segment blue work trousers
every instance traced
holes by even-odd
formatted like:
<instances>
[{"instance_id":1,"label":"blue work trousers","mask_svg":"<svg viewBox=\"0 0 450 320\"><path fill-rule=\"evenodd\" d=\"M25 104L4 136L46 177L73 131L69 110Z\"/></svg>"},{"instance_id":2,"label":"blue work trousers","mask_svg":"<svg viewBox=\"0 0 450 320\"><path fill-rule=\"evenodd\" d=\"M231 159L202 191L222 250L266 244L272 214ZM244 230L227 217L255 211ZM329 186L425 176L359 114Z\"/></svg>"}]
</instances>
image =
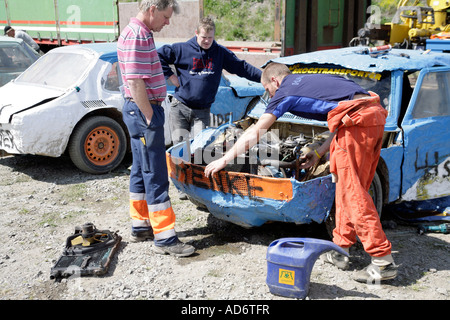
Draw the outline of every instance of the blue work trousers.
<instances>
[{"instance_id":1,"label":"blue work trousers","mask_svg":"<svg viewBox=\"0 0 450 320\"><path fill-rule=\"evenodd\" d=\"M145 117L136 104L127 98L123 108L123 119L129 131L133 160L130 175L130 202L131 204L130 213L133 220L133 225L137 227L143 227L149 223L153 229L156 241L162 241L172 239L175 235L174 227L175 219L168 192L169 186L164 134L164 109L158 105L152 105L153 111L153 116L150 125L147 125ZM142 205L145 200L147 205ZM134 206L133 203L139 203Z\"/></svg>"}]
</instances>

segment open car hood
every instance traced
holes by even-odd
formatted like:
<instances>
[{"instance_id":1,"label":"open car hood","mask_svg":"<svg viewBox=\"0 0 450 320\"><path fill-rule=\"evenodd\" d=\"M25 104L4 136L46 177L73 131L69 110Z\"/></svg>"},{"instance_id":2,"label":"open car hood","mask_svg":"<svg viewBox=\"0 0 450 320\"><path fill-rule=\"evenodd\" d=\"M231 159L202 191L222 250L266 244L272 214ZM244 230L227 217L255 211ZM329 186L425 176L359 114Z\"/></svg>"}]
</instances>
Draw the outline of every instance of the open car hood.
<instances>
[{"instance_id":1,"label":"open car hood","mask_svg":"<svg viewBox=\"0 0 450 320\"><path fill-rule=\"evenodd\" d=\"M245 97L262 95L265 91L265 90L261 83L254 82L238 76L234 75L227 75L225 79L229 82L229 86L236 92L237 97Z\"/></svg>"},{"instance_id":2,"label":"open car hood","mask_svg":"<svg viewBox=\"0 0 450 320\"><path fill-rule=\"evenodd\" d=\"M10 123L12 115L38 105L44 101L48 101L56 98L64 94L65 92L60 90L22 84L18 84L14 82L11 82L0 88L0 123Z\"/></svg>"}]
</instances>

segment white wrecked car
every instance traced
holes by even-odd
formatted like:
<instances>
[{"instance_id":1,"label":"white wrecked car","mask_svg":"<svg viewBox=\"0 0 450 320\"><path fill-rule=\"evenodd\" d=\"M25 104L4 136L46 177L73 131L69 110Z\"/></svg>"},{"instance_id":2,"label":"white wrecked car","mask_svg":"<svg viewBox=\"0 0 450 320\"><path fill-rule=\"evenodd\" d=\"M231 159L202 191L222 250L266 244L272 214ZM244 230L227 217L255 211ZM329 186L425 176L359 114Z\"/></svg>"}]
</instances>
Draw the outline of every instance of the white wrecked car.
<instances>
[{"instance_id":1,"label":"white wrecked car","mask_svg":"<svg viewBox=\"0 0 450 320\"><path fill-rule=\"evenodd\" d=\"M58 157L67 150L74 164L86 172L97 173L110 171L122 161L127 149L127 138L124 128L121 124L123 98L119 89L120 85L116 55L111 55L111 45L95 45L95 51L88 46L67 46L52 50L43 56L13 81L0 88L0 148L11 154L31 154Z\"/></svg>"}]
</instances>

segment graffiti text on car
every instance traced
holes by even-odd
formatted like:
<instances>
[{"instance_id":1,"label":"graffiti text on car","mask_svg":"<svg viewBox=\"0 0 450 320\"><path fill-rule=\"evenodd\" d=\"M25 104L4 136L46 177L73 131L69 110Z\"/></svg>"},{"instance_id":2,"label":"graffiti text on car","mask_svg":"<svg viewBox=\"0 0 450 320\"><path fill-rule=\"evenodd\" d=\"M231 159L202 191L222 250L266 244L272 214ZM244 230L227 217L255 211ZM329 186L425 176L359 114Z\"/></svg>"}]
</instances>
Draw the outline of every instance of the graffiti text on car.
<instances>
[{"instance_id":1,"label":"graffiti text on car","mask_svg":"<svg viewBox=\"0 0 450 320\"><path fill-rule=\"evenodd\" d=\"M379 81L381 79L382 75L378 73L350 69L342 68L335 68L313 67L293 67L291 69L292 73L297 74L331 74L343 76L347 75L355 77L367 78Z\"/></svg>"},{"instance_id":2,"label":"graffiti text on car","mask_svg":"<svg viewBox=\"0 0 450 320\"><path fill-rule=\"evenodd\" d=\"M191 164L185 164L183 165L175 165L173 166L175 177L181 182L185 184L191 184L199 188L213 190L228 193L235 194L241 197L248 197L252 200L261 201L255 194L257 192L263 192L262 186L254 185L252 180L259 177L251 177L247 175L231 174L225 171L221 171L214 175L207 178L204 174L204 167Z\"/></svg>"},{"instance_id":3,"label":"graffiti text on car","mask_svg":"<svg viewBox=\"0 0 450 320\"><path fill-rule=\"evenodd\" d=\"M210 114L211 122L210 122L212 127L217 127L225 123L231 122L230 121L230 119L232 119L232 112L225 114L214 114L212 113Z\"/></svg>"},{"instance_id":4,"label":"graffiti text on car","mask_svg":"<svg viewBox=\"0 0 450 320\"><path fill-rule=\"evenodd\" d=\"M417 172L424 169L429 169L426 175L427 176L432 176L430 177L439 176L439 162L440 164L439 158L439 154L438 152L434 152L434 164L430 164L429 161L429 155L430 154L426 153L425 158L425 164L422 166L418 165L419 154L419 150L417 148L416 151L416 159L414 164L415 168L416 173ZM445 170L447 174L442 174L443 179L444 178L448 178L450 175L450 161L448 160L444 162L443 169ZM431 172L432 168L434 171L434 173Z\"/></svg>"},{"instance_id":5,"label":"graffiti text on car","mask_svg":"<svg viewBox=\"0 0 450 320\"><path fill-rule=\"evenodd\" d=\"M5 149L17 149L14 142L14 138L10 131L8 130L4 130L0 129L0 148Z\"/></svg>"}]
</instances>

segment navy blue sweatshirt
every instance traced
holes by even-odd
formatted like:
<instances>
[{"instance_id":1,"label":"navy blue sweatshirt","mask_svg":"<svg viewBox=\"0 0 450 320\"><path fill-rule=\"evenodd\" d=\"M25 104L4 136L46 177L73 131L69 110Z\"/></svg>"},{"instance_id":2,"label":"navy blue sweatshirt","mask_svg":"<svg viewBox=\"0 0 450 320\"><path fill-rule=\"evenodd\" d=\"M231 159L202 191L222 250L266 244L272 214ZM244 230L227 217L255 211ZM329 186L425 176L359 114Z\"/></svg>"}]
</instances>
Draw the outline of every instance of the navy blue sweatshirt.
<instances>
[{"instance_id":1,"label":"navy blue sweatshirt","mask_svg":"<svg viewBox=\"0 0 450 320\"><path fill-rule=\"evenodd\" d=\"M202 49L197 42L197 38L194 37L187 41L170 45L165 45L158 49L158 53L166 79L174 74L169 65L174 65L176 69L177 75L180 83L180 87L175 89L174 97L188 107L197 109L210 108L215 99L216 94L220 83L223 69L231 73L255 82L260 82L261 74L260 70L244 61L237 58L235 54L228 49L214 41L210 48L207 50Z\"/></svg>"}]
</instances>

